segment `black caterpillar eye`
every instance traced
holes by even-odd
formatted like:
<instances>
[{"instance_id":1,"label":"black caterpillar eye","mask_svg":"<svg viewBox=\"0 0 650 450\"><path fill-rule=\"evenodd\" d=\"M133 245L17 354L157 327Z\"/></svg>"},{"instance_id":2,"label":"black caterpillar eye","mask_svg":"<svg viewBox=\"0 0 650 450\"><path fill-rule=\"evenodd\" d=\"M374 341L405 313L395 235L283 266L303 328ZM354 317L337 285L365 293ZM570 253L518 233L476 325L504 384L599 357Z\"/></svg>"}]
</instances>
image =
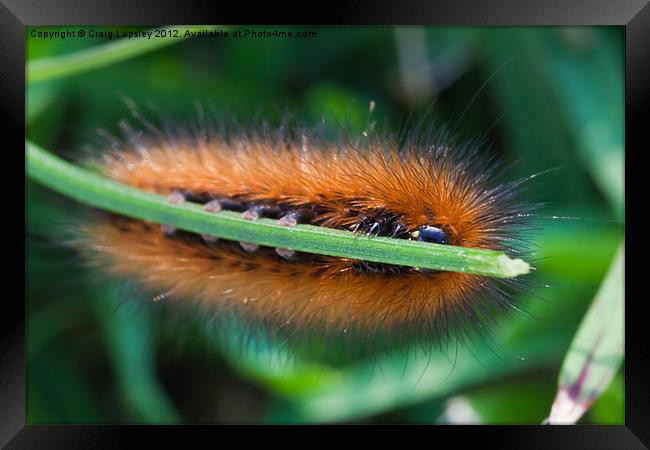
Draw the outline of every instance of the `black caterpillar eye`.
<instances>
[{"instance_id":1,"label":"black caterpillar eye","mask_svg":"<svg viewBox=\"0 0 650 450\"><path fill-rule=\"evenodd\" d=\"M418 240L421 241L434 243L441 244L446 244L446 235L443 230L439 228L431 226L426 226L418 229Z\"/></svg>"}]
</instances>

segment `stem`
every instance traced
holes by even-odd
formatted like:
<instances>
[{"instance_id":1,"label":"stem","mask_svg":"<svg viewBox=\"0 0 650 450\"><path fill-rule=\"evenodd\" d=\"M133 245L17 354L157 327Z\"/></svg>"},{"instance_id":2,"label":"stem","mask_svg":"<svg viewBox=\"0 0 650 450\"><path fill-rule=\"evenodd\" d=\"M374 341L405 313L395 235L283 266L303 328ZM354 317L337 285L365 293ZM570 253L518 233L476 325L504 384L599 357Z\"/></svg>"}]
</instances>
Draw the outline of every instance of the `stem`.
<instances>
[{"instance_id":1,"label":"stem","mask_svg":"<svg viewBox=\"0 0 650 450\"><path fill-rule=\"evenodd\" d=\"M138 219L171 225L177 228L196 233L208 234L230 240L242 241L270 247L290 248L297 251L390 264L446 271L462 272L502 278L513 277L530 272L529 264L519 259L512 259L500 251L475 249L381 237L368 237L349 232L308 225L289 227L278 225L277 220L263 219L252 221L243 219L240 214L229 211L222 211L216 214L203 211L201 205L186 202L180 205L172 205L162 196L142 191L105 178L64 161L27 140L27 172L30 177L59 192L86 204Z\"/></svg>"}]
</instances>

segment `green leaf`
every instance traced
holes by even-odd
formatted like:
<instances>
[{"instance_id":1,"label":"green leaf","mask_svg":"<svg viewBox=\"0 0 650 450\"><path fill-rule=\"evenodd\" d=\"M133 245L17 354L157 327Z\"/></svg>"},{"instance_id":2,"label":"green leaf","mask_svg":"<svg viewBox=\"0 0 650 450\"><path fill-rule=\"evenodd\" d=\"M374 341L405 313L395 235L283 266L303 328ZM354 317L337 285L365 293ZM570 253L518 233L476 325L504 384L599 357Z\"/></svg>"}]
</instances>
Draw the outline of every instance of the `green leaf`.
<instances>
[{"instance_id":1,"label":"green leaf","mask_svg":"<svg viewBox=\"0 0 650 450\"><path fill-rule=\"evenodd\" d=\"M561 369L559 377L559 388L548 419L549 424L570 424L576 422L607 387L617 371L623 359L624 351L624 312L623 275L624 250L622 245L603 283L572 342Z\"/></svg>"},{"instance_id":2,"label":"green leaf","mask_svg":"<svg viewBox=\"0 0 650 450\"><path fill-rule=\"evenodd\" d=\"M562 29L555 40L547 39L549 58L546 72L552 83L552 94L560 100L561 112L574 131L577 148L586 168L590 171L596 183L607 198L616 217L622 218L624 214L624 121L623 47L624 39L621 29L616 40L606 39L605 30L584 29L579 27Z\"/></svg>"},{"instance_id":3,"label":"green leaf","mask_svg":"<svg viewBox=\"0 0 650 450\"><path fill-rule=\"evenodd\" d=\"M443 398L496 377L501 377L553 363L559 356L555 350L560 346L564 338L560 333L539 335L524 342L511 343L508 357L495 356L489 342L480 342L445 351L430 347L425 349L416 347L379 356L371 363L354 364L339 372L328 370L319 385L313 386L312 390L296 393L290 403L283 405L282 410L272 411L268 420L275 422L327 422L352 420L400 407L416 404L424 399L431 400ZM525 361L514 355L526 355ZM431 423L437 418L431 416Z\"/></svg>"},{"instance_id":4,"label":"green leaf","mask_svg":"<svg viewBox=\"0 0 650 450\"><path fill-rule=\"evenodd\" d=\"M513 277L530 272L529 266L524 260L510 258L502 252L387 238L362 236L349 232L307 225L299 225L292 227L281 226L275 220L261 219L254 221L245 220L236 212L224 211L215 214L204 211L200 205L191 203L171 205L165 197L142 191L113 181L75 166L58 158L32 143L27 141L27 171L29 176L55 190L87 204L138 219L171 225L183 230L272 247L289 248L298 251L384 263L446 271L463 272L502 278Z\"/></svg>"},{"instance_id":5,"label":"green leaf","mask_svg":"<svg viewBox=\"0 0 650 450\"><path fill-rule=\"evenodd\" d=\"M111 295L110 289L99 289L93 304L97 318L101 322L104 339L124 404L134 420L149 423L177 423L181 419L158 379L155 370L154 352L151 345L153 325L149 316L143 312L137 313L124 307L116 307Z\"/></svg>"}]
</instances>

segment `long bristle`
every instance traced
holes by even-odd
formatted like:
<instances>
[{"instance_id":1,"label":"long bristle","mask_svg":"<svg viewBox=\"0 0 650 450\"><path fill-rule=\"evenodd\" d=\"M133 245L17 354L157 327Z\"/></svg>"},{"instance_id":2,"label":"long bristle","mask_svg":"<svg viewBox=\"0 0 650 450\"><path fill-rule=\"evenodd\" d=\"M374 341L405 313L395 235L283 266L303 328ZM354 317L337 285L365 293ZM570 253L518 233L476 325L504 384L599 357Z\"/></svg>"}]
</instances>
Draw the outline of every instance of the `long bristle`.
<instances>
[{"instance_id":1,"label":"long bristle","mask_svg":"<svg viewBox=\"0 0 650 450\"><path fill-rule=\"evenodd\" d=\"M223 133L209 127L199 132L177 136L173 139L161 132L145 136L131 132L123 150L106 152L103 165L106 176L141 189L169 196L170 201L191 200L205 204L205 208L239 210L250 221L262 216L274 218L289 226L299 222L375 235L412 239L422 227L434 227L444 233L447 244L476 248L497 249L513 253L522 251L515 243L526 230L531 206L516 200L520 181L496 183L493 158L481 153L481 141L472 141L462 145L446 136L417 130L400 139L376 135L365 138L359 146L348 139L330 141L306 132ZM80 244L93 257L102 259L111 273L134 278L149 290L198 301L219 310L234 310L260 320L306 330L311 328L328 331L354 330L363 333L403 330L440 337L449 335L451 330L476 327L476 321L509 304L508 293L497 282L477 275L431 271L331 257L300 255L290 249L265 249L245 243L233 243L122 218L114 217L85 227Z\"/></svg>"}]
</instances>

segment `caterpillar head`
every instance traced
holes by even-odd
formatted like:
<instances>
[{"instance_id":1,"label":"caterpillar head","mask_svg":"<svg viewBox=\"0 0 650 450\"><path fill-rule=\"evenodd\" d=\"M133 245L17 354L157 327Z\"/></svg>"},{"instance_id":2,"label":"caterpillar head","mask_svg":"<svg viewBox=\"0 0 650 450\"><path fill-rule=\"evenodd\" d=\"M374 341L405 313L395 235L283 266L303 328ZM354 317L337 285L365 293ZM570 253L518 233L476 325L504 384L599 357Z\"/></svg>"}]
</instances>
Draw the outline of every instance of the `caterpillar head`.
<instances>
[{"instance_id":1,"label":"caterpillar head","mask_svg":"<svg viewBox=\"0 0 650 450\"><path fill-rule=\"evenodd\" d=\"M412 233L411 234L412 238L420 241L433 243L440 244L448 244L448 239L447 234L440 228L433 226L426 225L420 228Z\"/></svg>"}]
</instances>

